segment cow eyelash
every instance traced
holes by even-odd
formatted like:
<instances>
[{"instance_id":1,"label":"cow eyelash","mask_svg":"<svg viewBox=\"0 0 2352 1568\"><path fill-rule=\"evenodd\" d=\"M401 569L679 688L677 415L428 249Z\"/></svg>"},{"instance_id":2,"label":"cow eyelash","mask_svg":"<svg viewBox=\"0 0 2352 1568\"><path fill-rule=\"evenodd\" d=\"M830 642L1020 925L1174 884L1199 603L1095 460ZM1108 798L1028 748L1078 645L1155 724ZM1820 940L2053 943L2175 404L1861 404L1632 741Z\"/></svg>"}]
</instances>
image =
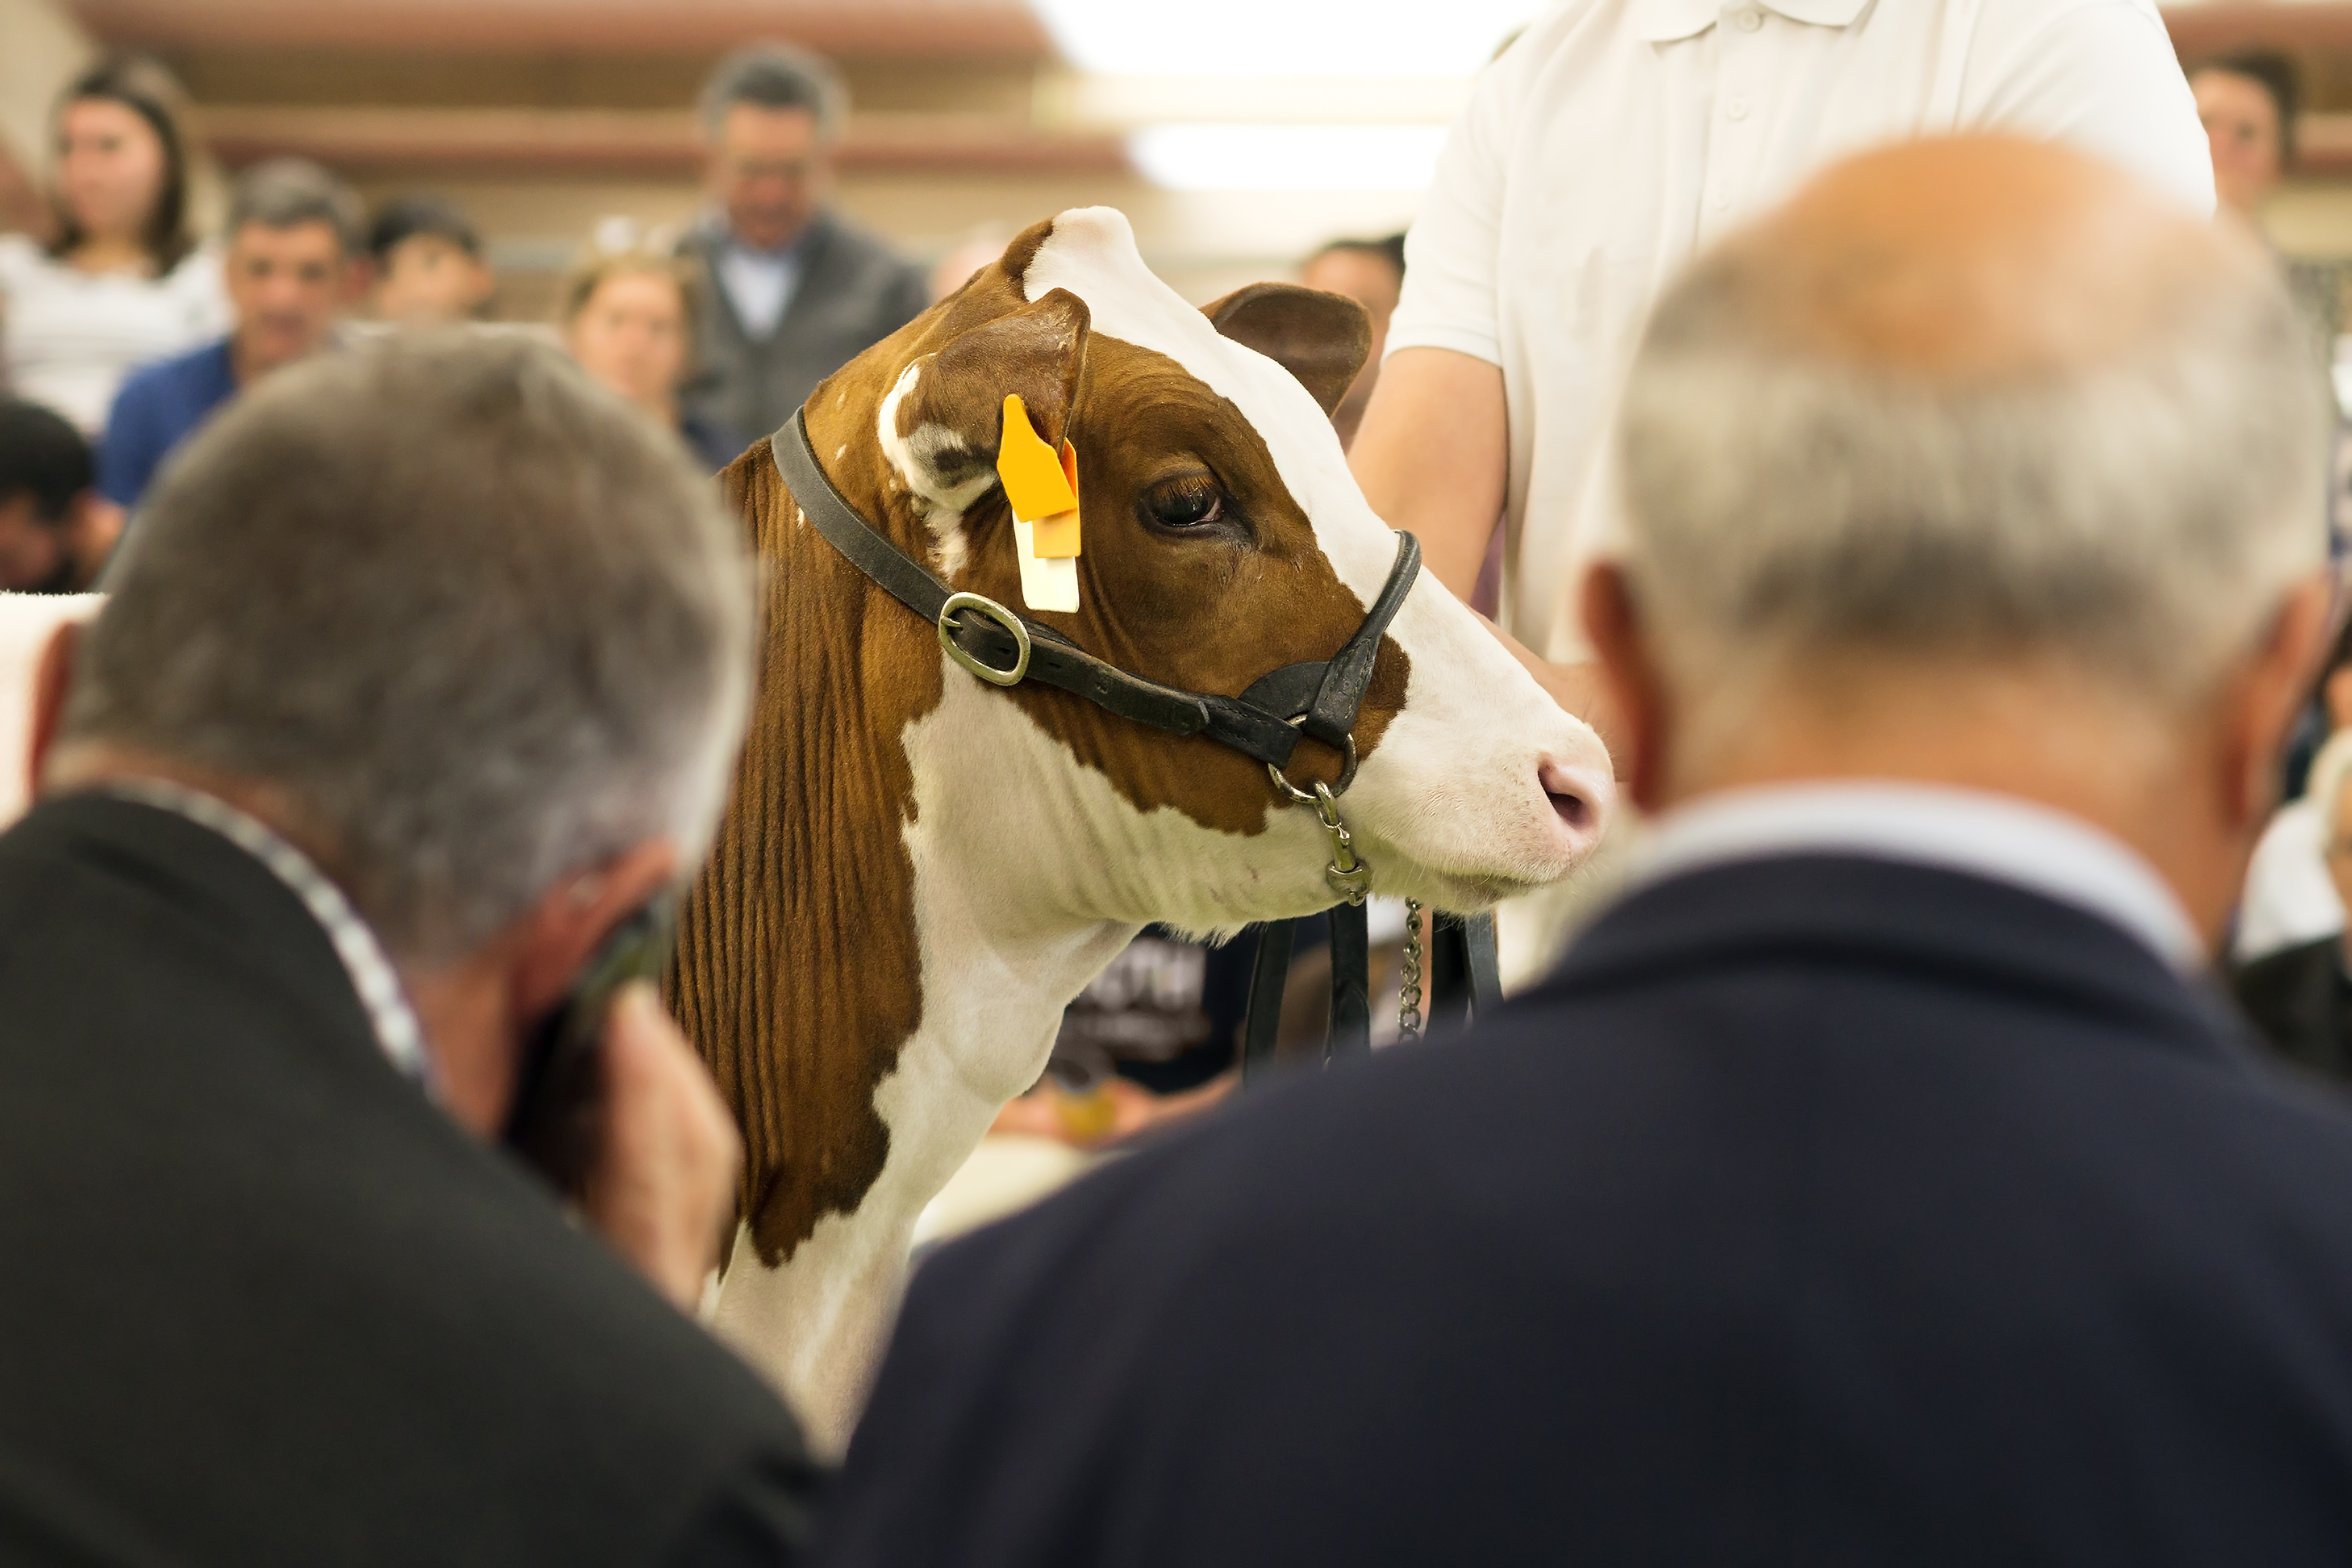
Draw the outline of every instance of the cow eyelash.
<instances>
[{"instance_id":1,"label":"cow eyelash","mask_svg":"<svg viewBox=\"0 0 2352 1568\"><path fill-rule=\"evenodd\" d=\"M1140 498L1140 507L1149 521L1161 527L1177 531L1211 526L1227 519L1227 498L1222 486L1211 475L1191 474L1167 479L1149 488Z\"/></svg>"}]
</instances>

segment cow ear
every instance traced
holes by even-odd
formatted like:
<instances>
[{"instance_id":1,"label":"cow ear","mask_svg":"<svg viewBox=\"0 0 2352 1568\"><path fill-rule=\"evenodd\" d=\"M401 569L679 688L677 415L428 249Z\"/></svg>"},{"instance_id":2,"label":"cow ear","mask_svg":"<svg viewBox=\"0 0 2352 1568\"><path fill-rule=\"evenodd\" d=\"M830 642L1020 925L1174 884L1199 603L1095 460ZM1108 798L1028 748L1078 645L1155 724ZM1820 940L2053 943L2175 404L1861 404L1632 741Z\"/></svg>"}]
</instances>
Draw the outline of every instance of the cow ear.
<instances>
[{"instance_id":1,"label":"cow ear","mask_svg":"<svg viewBox=\"0 0 2352 1568\"><path fill-rule=\"evenodd\" d=\"M993 481L1006 395L1018 394L1039 437L1056 448L1065 437L1084 358L1090 321L1087 306L1070 291L1057 289L1010 313L961 334L910 371L914 382L896 399L895 427L901 444L894 458L916 489L942 504L967 507Z\"/></svg>"},{"instance_id":2,"label":"cow ear","mask_svg":"<svg viewBox=\"0 0 2352 1568\"><path fill-rule=\"evenodd\" d=\"M1370 319L1361 305L1343 296L1285 283L1259 283L1244 287L1202 308L1219 333L1282 363L1329 415L1338 405L1365 362L1370 344Z\"/></svg>"}]
</instances>

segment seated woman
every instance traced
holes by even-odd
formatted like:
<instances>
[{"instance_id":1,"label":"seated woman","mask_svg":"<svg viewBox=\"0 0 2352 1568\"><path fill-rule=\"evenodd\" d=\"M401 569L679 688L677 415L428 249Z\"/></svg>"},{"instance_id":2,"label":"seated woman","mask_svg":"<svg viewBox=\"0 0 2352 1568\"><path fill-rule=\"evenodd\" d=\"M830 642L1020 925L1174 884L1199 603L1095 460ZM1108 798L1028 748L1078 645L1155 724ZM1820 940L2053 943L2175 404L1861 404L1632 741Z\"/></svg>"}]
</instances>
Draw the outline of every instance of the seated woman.
<instances>
[{"instance_id":1,"label":"seated woman","mask_svg":"<svg viewBox=\"0 0 2352 1568\"><path fill-rule=\"evenodd\" d=\"M2234 970L2231 983L2242 1005L2267 1040L2284 1055L2327 1077L2352 1082L2352 934L2339 931L2277 951ZM2326 873L2348 908L2352 906L2352 731L2339 731L2322 748L2313 763L2305 798L2316 808L2321 827L2319 838Z\"/></svg>"},{"instance_id":2,"label":"seated woman","mask_svg":"<svg viewBox=\"0 0 2352 1568\"><path fill-rule=\"evenodd\" d=\"M559 321L567 349L592 378L637 405L668 428L675 429L695 456L714 473L734 460L746 445L738 434L682 410L677 395L688 372L701 301L695 275L673 257L647 250L593 251L570 273L560 294Z\"/></svg>"},{"instance_id":3,"label":"seated woman","mask_svg":"<svg viewBox=\"0 0 2352 1568\"><path fill-rule=\"evenodd\" d=\"M224 334L230 321L216 253L195 243L187 223L187 160L175 110L177 85L152 62L126 58L101 63L68 85L55 114L54 238L45 245L25 236L0 237L0 376L16 395L53 407L91 437L100 433L116 392L131 370Z\"/></svg>"}]
</instances>

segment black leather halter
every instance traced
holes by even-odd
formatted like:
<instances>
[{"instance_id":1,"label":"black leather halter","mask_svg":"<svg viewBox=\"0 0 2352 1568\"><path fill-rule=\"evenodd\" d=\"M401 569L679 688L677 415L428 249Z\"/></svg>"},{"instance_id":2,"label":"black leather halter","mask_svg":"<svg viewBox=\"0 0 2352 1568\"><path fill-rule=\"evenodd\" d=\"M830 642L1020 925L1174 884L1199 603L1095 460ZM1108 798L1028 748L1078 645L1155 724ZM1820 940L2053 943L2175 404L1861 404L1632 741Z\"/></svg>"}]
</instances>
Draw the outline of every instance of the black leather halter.
<instances>
[{"instance_id":1,"label":"black leather halter","mask_svg":"<svg viewBox=\"0 0 2352 1568\"><path fill-rule=\"evenodd\" d=\"M1379 644L1420 573L1421 550L1413 535L1402 531L1392 570L1360 627L1330 659L1286 665L1255 682L1238 698L1192 692L1143 679L1088 654L1053 628L976 595L957 594L866 521L825 476L810 445L802 413L769 441L774 461L806 519L849 563L908 608L940 628L941 639L975 673L1008 687L1024 678L1076 695L1117 715L1172 734L1204 736L1277 769L1286 768L1302 731L1347 754L1349 763L1338 795L1353 771L1352 731L1376 662Z\"/></svg>"},{"instance_id":2,"label":"black leather halter","mask_svg":"<svg viewBox=\"0 0 2352 1568\"><path fill-rule=\"evenodd\" d=\"M1399 530L1396 562L1361 626L1329 660L1289 664L1258 679L1238 698L1192 692L1138 677L1082 650L1058 631L976 595L956 593L875 528L839 493L814 457L802 413L769 440L773 460L804 516L845 558L900 603L938 627L942 646L976 676L1003 687L1029 679L1080 697L1112 713L1172 734L1205 736L1266 764L1294 798L1309 798L1281 776L1302 731L1344 753L1345 768L1336 785L1316 787L1327 808L1355 776L1354 728L1376 662L1379 644L1420 574L1423 554L1414 535ZM1491 915L1433 925L1432 1022L1487 1009L1497 1000ZM1329 913L1334 963L1324 1059L1370 1048L1366 918L1360 885ZM1241 1051L1245 1076L1270 1066L1296 921L1263 927Z\"/></svg>"}]
</instances>

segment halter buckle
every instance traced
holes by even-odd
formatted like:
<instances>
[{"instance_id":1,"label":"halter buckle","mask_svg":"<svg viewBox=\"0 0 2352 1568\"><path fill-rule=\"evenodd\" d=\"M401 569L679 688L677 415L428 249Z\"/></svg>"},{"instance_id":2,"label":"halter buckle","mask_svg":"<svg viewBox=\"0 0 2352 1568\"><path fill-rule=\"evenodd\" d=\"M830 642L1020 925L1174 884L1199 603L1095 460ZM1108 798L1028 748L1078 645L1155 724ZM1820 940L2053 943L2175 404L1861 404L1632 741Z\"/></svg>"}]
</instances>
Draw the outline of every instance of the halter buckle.
<instances>
[{"instance_id":1,"label":"halter buckle","mask_svg":"<svg viewBox=\"0 0 2352 1568\"><path fill-rule=\"evenodd\" d=\"M937 623L939 640L950 658L982 680L1003 689L1016 686L1024 679L1030 665L1032 647L1029 633L1020 617L998 602L982 595L959 592L950 596L942 606ZM959 610L972 609L998 624L1013 637L1016 647L1016 659L1009 670L1000 670L982 662L955 641L953 623Z\"/></svg>"}]
</instances>

